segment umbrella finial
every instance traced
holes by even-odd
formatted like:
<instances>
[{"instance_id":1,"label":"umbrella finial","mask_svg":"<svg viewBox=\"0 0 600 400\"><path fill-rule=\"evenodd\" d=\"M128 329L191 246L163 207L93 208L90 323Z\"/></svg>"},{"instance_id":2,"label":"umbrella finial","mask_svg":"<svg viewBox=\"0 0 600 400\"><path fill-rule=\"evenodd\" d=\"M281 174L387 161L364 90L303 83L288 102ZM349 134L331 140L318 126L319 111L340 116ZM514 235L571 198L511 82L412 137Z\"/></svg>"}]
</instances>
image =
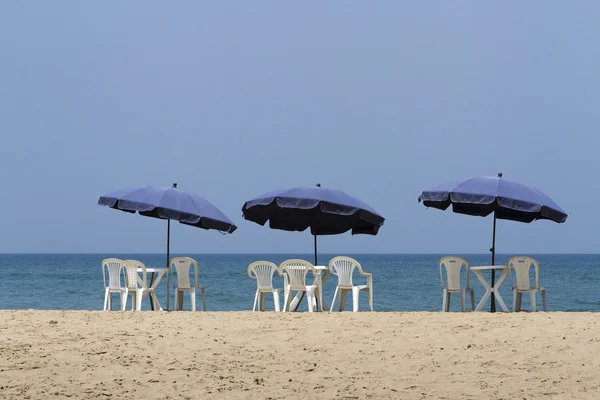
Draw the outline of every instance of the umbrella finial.
<instances>
[{"instance_id":1,"label":"umbrella finial","mask_svg":"<svg viewBox=\"0 0 600 400\"><path fill-rule=\"evenodd\" d=\"M321 184L319 183L316 184L317 187L321 187Z\"/></svg>"},{"instance_id":2,"label":"umbrella finial","mask_svg":"<svg viewBox=\"0 0 600 400\"><path fill-rule=\"evenodd\" d=\"M499 172L498 175L499 178L502 178L503 175L502 172Z\"/></svg>"},{"instance_id":3,"label":"umbrella finial","mask_svg":"<svg viewBox=\"0 0 600 400\"><path fill-rule=\"evenodd\" d=\"M173 188L177 188L177 183L173 183L172 186Z\"/></svg>"}]
</instances>

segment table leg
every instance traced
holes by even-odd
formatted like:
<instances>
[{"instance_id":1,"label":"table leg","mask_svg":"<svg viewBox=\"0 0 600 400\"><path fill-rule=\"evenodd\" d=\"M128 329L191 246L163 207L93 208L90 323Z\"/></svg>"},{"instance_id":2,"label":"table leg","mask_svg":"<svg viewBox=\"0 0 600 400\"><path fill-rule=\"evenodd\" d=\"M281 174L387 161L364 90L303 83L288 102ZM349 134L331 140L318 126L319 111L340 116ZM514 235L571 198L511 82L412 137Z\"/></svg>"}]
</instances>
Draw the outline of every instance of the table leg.
<instances>
[{"instance_id":1,"label":"table leg","mask_svg":"<svg viewBox=\"0 0 600 400\"><path fill-rule=\"evenodd\" d=\"M155 292L154 294L149 295L152 296L156 298L156 305L157 309L153 311L164 311L161 305L160 306L160 301L158 301L158 297ZM152 299L151 300L152 302Z\"/></svg>"},{"instance_id":2,"label":"table leg","mask_svg":"<svg viewBox=\"0 0 600 400\"><path fill-rule=\"evenodd\" d=\"M299 291L293 299L290 305L290 311L296 311L306 292ZM327 280L330 274L330 272L328 269L323 271L324 272L321 276L321 291L322 289L323 283ZM318 307L324 311L329 311L329 307L324 300L322 305L318 304ZM317 277L315 277L313 281L313 285L317 285ZM317 303L318 301L318 295L317 297Z\"/></svg>"},{"instance_id":3,"label":"table leg","mask_svg":"<svg viewBox=\"0 0 600 400\"><path fill-rule=\"evenodd\" d=\"M295 312L297 309L304 296L305 292L301 291L299 291L293 299L290 305L290 309L287 311L291 311Z\"/></svg>"},{"instance_id":4,"label":"table leg","mask_svg":"<svg viewBox=\"0 0 600 400\"><path fill-rule=\"evenodd\" d=\"M165 274L165 272L159 272L156 279L152 285L151 287L152 287L155 291L158 286L162 278ZM157 310L154 311L163 311L163 309L156 294L156 292L153 292L155 293L150 295L156 298L156 300Z\"/></svg>"},{"instance_id":5,"label":"table leg","mask_svg":"<svg viewBox=\"0 0 600 400\"><path fill-rule=\"evenodd\" d=\"M508 269L504 269L500 278L495 284L493 290L495 294L495 297L498 302L503 310L503 311L508 312L509 312L509 310L499 292L499 290L501 286L506 278L508 274Z\"/></svg>"},{"instance_id":6,"label":"table leg","mask_svg":"<svg viewBox=\"0 0 600 400\"><path fill-rule=\"evenodd\" d=\"M325 282L328 278L330 275L330 270L328 269L326 269L323 274L321 278L321 286L320 290L322 290ZM324 311L330 311L330 308L324 299L323 298L323 303L320 308ZM321 298L323 297L323 293L321 293Z\"/></svg>"},{"instance_id":7,"label":"table leg","mask_svg":"<svg viewBox=\"0 0 600 400\"><path fill-rule=\"evenodd\" d=\"M480 270L475 270L474 272L486 291L484 295L478 304L475 310L476 311L481 311L483 308L488 299L491 295L492 291L492 289L485 279L482 274Z\"/></svg>"}]
</instances>

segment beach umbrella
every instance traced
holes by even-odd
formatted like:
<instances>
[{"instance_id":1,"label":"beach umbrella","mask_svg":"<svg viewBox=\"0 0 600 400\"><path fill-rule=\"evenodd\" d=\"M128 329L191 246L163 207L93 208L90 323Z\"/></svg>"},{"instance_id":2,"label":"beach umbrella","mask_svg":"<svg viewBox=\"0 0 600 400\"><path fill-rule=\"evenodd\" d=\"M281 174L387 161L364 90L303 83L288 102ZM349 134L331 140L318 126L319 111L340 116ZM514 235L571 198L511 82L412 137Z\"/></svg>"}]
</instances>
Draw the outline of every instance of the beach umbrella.
<instances>
[{"instance_id":1,"label":"beach umbrella","mask_svg":"<svg viewBox=\"0 0 600 400\"><path fill-rule=\"evenodd\" d=\"M502 219L528 223L537 220L545 219L560 223L566 222L567 214L552 200L539 190L533 187L502 178L502 172L496 177L475 177L446 183L422 192L418 199L427 207L445 210L452 204L452 210L456 213L485 217L493 213L493 225L492 246L490 250L492 254L492 265L494 265L495 259L496 219ZM495 311L495 302L494 295L492 292L491 311ZM492 287L495 280L495 271L492 269Z\"/></svg>"},{"instance_id":2,"label":"beach umbrella","mask_svg":"<svg viewBox=\"0 0 600 400\"><path fill-rule=\"evenodd\" d=\"M155 187L151 186L118 190L100 197L97 204L126 212L134 213L138 211L140 215L167 220L167 268L169 267L170 253L170 226L171 220L179 221L180 223L208 230L215 230L225 233L233 233L237 228L228 217L223 214L219 209L203 197L178 189L176 183L169 187ZM167 274L167 310L169 307L169 274Z\"/></svg>"},{"instance_id":3,"label":"beach umbrella","mask_svg":"<svg viewBox=\"0 0 600 400\"><path fill-rule=\"evenodd\" d=\"M314 238L314 251L315 265L317 265L317 235L332 235L344 233L350 231L354 234L365 234L376 235L384 222L384 218L364 202L347 194L340 190L324 188L318 184L312 187L296 187L267 193L246 202L242 207L243 217L248 220L264 226L268 220L270 228L289 231L303 231L309 228Z\"/></svg>"}]
</instances>

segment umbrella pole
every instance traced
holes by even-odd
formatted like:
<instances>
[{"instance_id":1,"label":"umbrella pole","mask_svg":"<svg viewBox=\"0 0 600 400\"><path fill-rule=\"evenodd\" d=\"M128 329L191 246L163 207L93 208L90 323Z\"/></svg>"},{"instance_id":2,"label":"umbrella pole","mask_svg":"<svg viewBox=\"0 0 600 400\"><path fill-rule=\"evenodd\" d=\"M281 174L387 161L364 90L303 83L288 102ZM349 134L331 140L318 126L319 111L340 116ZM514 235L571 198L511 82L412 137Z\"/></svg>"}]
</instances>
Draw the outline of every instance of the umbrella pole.
<instances>
[{"instance_id":1,"label":"umbrella pole","mask_svg":"<svg viewBox=\"0 0 600 400\"><path fill-rule=\"evenodd\" d=\"M493 228L493 237L492 248L490 249L492 253L492 265L495 265L495 250L496 228L496 214L494 211ZM496 311L495 302L495 294L496 293L492 292L491 297L491 307L490 311L494 312ZM491 286L494 287L495 281L495 270L493 269L492 268Z\"/></svg>"},{"instance_id":2,"label":"umbrella pole","mask_svg":"<svg viewBox=\"0 0 600 400\"><path fill-rule=\"evenodd\" d=\"M313 235L314 237L314 264L315 266L318 265L317 256L317 235Z\"/></svg>"},{"instance_id":3,"label":"umbrella pole","mask_svg":"<svg viewBox=\"0 0 600 400\"><path fill-rule=\"evenodd\" d=\"M168 219L167 238L167 254L166 265L169 270L170 252L170 219ZM170 271L167 271L167 278L166 276L167 281L166 296L167 297L166 304L166 308L168 312L169 308L169 295L170 275Z\"/></svg>"}]
</instances>

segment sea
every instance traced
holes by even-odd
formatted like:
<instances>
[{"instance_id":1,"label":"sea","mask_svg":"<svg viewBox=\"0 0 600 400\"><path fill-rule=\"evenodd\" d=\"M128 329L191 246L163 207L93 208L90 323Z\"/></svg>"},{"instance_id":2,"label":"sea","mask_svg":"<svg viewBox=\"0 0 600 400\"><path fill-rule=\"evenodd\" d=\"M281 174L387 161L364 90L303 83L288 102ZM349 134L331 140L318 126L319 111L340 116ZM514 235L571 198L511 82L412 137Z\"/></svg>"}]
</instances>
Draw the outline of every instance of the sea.
<instances>
[{"instance_id":1,"label":"sea","mask_svg":"<svg viewBox=\"0 0 600 400\"><path fill-rule=\"evenodd\" d=\"M141 260L147 267L165 267L166 254L0 254L0 309L71 310L102 310L104 299L102 260L109 257ZM381 312L404 311L441 311L442 294L438 261L443 255L435 254L346 254L359 261L365 271L373 274L374 309ZM207 311L235 311L252 309L257 282L248 277L247 266L254 261L265 260L279 264L286 259L299 258L313 261L313 254L172 254L171 256L187 256L196 259L200 265L200 283L206 287ZM579 312L584 311L600 311L600 255L544 254L531 256L540 262L541 285L547 289L547 311ZM472 265L491 265L490 254L461 254ZM324 301L330 305L338 278L331 275L324 285ZM500 293L508 307L512 309L511 281L507 279L501 288ZM485 290L472 271L470 277L477 305ZM157 294L162 306L166 308L166 278L162 279L157 289ZM457 294L451 298L451 311L460 311L460 300ZM360 299L360 311L368 311L367 295L363 292ZM327 265L333 254L319 254L319 265ZM505 263L511 255L496 255L496 264ZM273 301L269 294L266 301L265 310L273 310ZM273 282L275 287L282 287L283 280L275 274ZM529 296L523 296L523 309L529 309ZM355 272L355 285L366 280ZM191 309L187 293L184 299L184 309ZM351 310L351 296L347 296L346 310ZM306 311L306 300L303 300L298 310ZM116 294L113 302L115 309L120 304ZM149 301L145 301L142 309L150 309ZM173 291L171 287L170 307L173 307ZM489 282L491 273L486 271L484 275ZM197 310L202 309L199 295ZM538 296L538 309L541 309L541 300ZM489 300L484 310L490 310Z\"/></svg>"}]
</instances>

